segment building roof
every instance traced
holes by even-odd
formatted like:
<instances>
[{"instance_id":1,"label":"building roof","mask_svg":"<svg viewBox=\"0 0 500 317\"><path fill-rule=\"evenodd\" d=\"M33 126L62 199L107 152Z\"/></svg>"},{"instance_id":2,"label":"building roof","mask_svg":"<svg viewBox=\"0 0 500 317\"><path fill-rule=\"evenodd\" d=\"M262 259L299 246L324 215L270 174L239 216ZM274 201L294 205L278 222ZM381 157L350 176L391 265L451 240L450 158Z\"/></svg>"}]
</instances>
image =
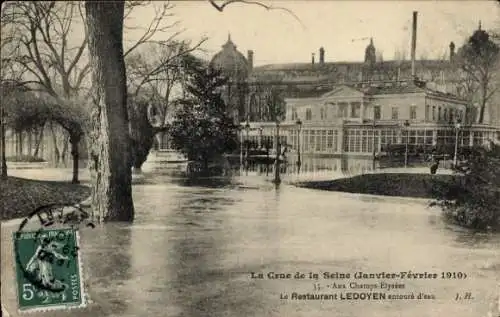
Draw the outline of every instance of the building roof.
<instances>
[{"instance_id":1,"label":"building roof","mask_svg":"<svg viewBox=\"0 0 500 317\"><path fill-rule=\"evenodd\" d=\"M326 62L323 64L315 63L314 65L310 62L297 63L269 64L254 67L253 72L258 73L268 71L309 71L320 72L336 70L336 69L340 70L348 68L360 68L366 65L361 61L340 61L338 62ZM453 68L453 64L446 60L429 60L426 59L422 60L416 60L416 67L428 69L429 68L448 69ZM403 69L411 69L411 61L407 60L399 61L401 60L384 60L376 63L375 67L380 68L395 68L399 67Z\"/></svg>"},{"instance_id":2,"label":"building roof","mask_svg":"<svg viewBox=\"0 0 500 317\"><path fill-rule=\"evenodd\" d=\"M210 62L210 66L220 70L222 74L232 79L243 80L247 78L249 73L249 68L248 61L242 53L238 51L236 46L231 40L230 34L228 35L228 39L226 43L222 46L222 50L215 54Z\"/></svg>"},{"instance_id":3,"label":"building roof","mask_svg":"<svg viewBox=\"0 0 500 317\"><path fill-rule=\"evenodd\" d=\"M423 93L429 96L441 97L442 98L452 99L462 103L467 101L453 94L443 92L428 88L424 82L416 81L418 82L410 81L408 82L399 82L385 83L378 85L374 85L364 88L357 87L353 84L353 88L357 89L363 92L367 95L372 96L383 95L400 94Z\"/></svg>"}]
</instances>

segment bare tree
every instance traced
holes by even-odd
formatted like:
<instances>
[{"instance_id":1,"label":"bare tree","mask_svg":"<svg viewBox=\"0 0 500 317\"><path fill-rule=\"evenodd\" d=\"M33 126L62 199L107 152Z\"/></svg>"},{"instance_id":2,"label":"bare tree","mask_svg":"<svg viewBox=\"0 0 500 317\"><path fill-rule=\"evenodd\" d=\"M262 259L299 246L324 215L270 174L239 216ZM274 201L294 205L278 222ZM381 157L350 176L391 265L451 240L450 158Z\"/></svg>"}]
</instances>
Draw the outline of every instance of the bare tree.
<instances>
[{"instance_id":1,"label":"bare tree","mask_svg":"<svg viewBox=\"0 0 500 317\"><path fill-rule=\"evenodd\" d=\"M75 46L71 45L74 35L79 32L83 23L82 3L76 2L24 2L8 2L2 13L2 23L6 25L13 35L11 40L18 49L3 60L11 63L18 69L22 69L25 74L21 83L32 90L46 93L53 97L61 105L74 104L74 100L85 100L88 90L90 66L87 54L87 33L83 32L84 36L79 44ZM133 25L133 12L138 8L151 5L151 1L128 1L125 6L124 21L128 24L127 29L141 30L142 34L139 39L130 43L124 52L124 56L131 54L145 43L168 43L181 32L173 30L179 23L172 19L171 2L165 2L159 5L154 4L155 14L145 28ZM73 166L78 172L78 145L81 138L79 131L84 129L77 129L77 131L69 131ZM154 38L161 32L169 34L159 42ZM4 31L2 27L2 36Z\"/></svg>"},{"instance_id":2,"label":"bare tree","mask_svg":"<svg viewBox=\"0 0 500 317\"><path fill-rule=\"evenodd\" d=\"M493 42L487 32L479 28L458 51L457 62L470 81L473 81L477 88L477 96L479 100L479 114L477 119L477 123L483 123L486 107L490 98L494 95L498 88L494 83L494 77L496 70L500 49L498 45Z\"/></svg>"}]
</instances>

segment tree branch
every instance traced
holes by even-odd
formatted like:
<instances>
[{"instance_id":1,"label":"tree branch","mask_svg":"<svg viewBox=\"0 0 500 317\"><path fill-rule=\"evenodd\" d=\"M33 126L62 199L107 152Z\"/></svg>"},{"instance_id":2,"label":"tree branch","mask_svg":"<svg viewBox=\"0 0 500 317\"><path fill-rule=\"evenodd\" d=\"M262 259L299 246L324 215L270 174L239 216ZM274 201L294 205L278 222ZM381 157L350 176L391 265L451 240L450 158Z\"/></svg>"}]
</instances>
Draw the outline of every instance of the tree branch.
<instances>
[{"instance_id":1,"label":"tree branch","mask_svg":"<svg viewBox=\"0 0 500 317\"><path fill-rule=\"evenodd\" d=\"M228 0L224 1L221 5L219 5L213 0L208 0L210 4L220 12L223 12L224 8L229 5L231 4L238 3L252 5L256 5L261 7L264 8L269 11L272 10L280 10L284 11L289 14L298 22L299 22L303 29L305 27L302 22L297 16L294 12L289 9L282 7L275 7L270 5L266 5L258 1L240 0Z\"/></svg>"}]
</instances>

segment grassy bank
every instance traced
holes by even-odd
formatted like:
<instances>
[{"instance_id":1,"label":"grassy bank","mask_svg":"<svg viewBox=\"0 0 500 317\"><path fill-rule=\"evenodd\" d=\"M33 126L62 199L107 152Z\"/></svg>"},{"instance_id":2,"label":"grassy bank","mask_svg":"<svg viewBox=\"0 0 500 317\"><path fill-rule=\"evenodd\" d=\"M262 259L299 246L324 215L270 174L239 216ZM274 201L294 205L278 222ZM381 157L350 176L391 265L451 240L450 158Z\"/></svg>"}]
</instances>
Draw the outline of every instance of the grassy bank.
<instances>
[{"instance_id":1,"label":"grassy bank","mask_svg":"<svg viewBox=\"0 0 500 317\"><path fill-rule=\"evenodd\" d=\"M459 176L449 175L414 174L392 173L383 173L381 174L371 174L361 175L349 178L326 181L318 181L300 182L296 186L314 189L376 195L393 196L421 198L436 198L438 194L443 189L458 182Z\"/></svg>"},{"instance_id":2,"label":"grassy bank","mask_svg":"<svg viewBox=\"0 0 500 317\"><path fill-rule=\"evenodd\" d=\"M0 180L0 199L2 203L2 208L0 211L0 220L5 220L26 217L38 207L49 204L56 203L77 203L87 198L90 194L90 188L86 186L74 184L67 182L45 181L33 180L13 177L9 177L5 180Z\"/></svg>"}]
</instances>

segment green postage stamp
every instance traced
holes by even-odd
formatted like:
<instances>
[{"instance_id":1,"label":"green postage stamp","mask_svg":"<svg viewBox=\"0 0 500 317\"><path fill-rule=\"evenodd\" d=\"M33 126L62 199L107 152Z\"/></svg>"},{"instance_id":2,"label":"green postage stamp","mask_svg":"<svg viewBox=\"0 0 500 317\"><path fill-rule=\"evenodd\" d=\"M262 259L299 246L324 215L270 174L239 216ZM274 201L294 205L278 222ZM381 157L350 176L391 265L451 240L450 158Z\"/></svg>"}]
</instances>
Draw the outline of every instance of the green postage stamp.
<instances>
[{"instance_id":1,"label":"green postage stamp","mask_svg":"<svg viewBox=\"0 0 500 317\"><path fill-rule=\"evenodd\" d=\"M19 311L37 311L85 307L86 303L79 252L79 238L78 231L73 228L42 230L27 232L14 232L14 248L16 260L16 274Z\"/></svg>"}]
</instances>

